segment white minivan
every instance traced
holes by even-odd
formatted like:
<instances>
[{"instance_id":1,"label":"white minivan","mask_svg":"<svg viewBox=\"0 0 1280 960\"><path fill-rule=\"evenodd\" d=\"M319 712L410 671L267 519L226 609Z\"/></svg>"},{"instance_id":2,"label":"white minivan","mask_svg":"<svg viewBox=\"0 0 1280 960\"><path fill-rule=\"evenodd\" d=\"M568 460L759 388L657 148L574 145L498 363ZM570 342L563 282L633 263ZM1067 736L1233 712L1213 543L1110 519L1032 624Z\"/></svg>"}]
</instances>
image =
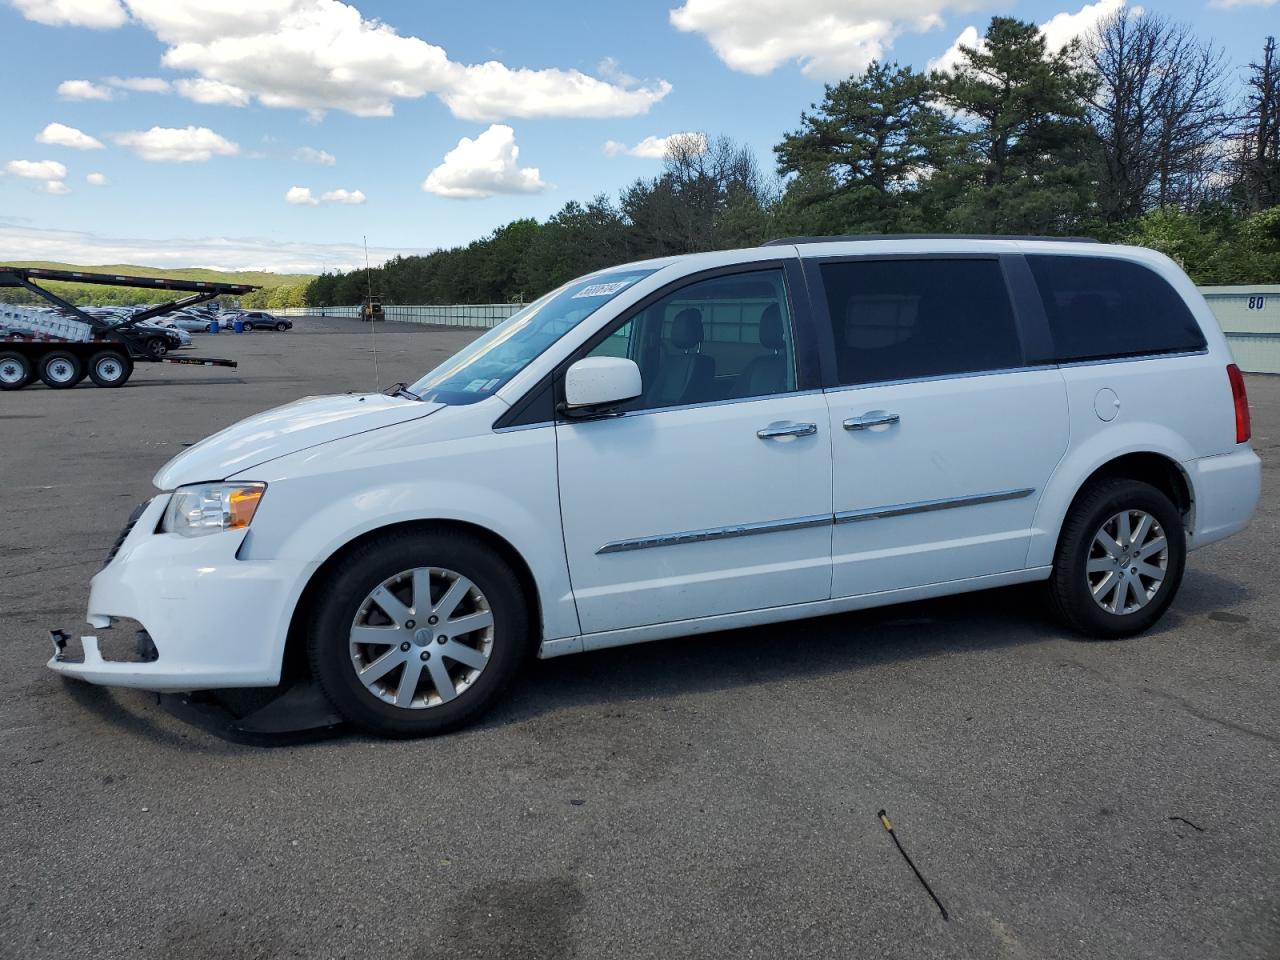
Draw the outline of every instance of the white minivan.
<instances>
[{"instance_id":1,"label":"white minivan","mask_svg":"<svg viewBox=\"0 0 1280 960\"><path fill-rule=\"evenodd\" d=\"M308 672L337 711L360 729L397 737L437 733L470 721L494 701L531 652L545 657L1038 580L1067 626L1088 637L1119 637L1148 629L1175 599L1188 551L1242 530L1260 497L1260 463L1252 448L1245 385L1211 312L1186 276L1168 258L1145 249L1030 238L798 238L747 249L652 260L603 270L548 293L418 380L381 394L310 397L247 419L183 451L154 477L159 493L136 511L92 585L87 621L98 629L133 620L143 631L136 655L111 660L91 635L75 657L59 641L50 668L82 680L165 691L272 686Z\"/></svg>"}]
</instances>

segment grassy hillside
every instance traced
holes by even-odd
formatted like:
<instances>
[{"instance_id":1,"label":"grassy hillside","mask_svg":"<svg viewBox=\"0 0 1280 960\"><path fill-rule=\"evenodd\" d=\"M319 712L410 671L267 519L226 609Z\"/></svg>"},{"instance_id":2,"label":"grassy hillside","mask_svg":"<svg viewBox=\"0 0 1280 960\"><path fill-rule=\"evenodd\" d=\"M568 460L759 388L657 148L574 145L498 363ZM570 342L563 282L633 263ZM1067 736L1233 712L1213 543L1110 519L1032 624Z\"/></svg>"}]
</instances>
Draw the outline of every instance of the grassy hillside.
<instances>
[{"instance_id":1,"label":"grassy hillside","mask_svg":"<svg viewBox=\"0 0 1280 960\"><path fill-rule=\"evenodd\" d=\"M295 298L301 306L301 294L313 277L305 274L279 274L261 271L224 271L202 268L159 268L128 264L84 265L47 261L23 261L13 260L0 265L195 280L255 285L263 288L243 298L244 305L260 307L293 305ZM59 296L79 305L104 305L155 302L165 295L163 291L123 287L49 281L43 285ZM0 302L44 303L37 297L23 289L0 289Z\"/></svg>"}]
</instances>

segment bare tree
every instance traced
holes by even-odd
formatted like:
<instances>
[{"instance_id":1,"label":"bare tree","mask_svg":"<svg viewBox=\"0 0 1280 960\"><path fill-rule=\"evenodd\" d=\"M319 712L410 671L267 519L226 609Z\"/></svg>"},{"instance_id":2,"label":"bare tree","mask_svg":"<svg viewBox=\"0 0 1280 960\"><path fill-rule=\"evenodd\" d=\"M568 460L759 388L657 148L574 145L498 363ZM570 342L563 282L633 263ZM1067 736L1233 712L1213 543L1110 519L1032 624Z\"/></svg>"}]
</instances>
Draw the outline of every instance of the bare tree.
<instances>
[{"instance_id":1,"label":"bare tree","mask_svg":"<svg viewBox=\"0 0 1280 960\"><path fill-rule=\"evenodd\" d=\"M1229 121L1223 89L1225 66L1222 51L1211 43L1200 43L1189 28L1152 13L1135 13L1127 6L1101 23L1086 45L1086 55L1099 84L1089 101L1090 119L1097 136L1099 153L1099 201L1103 217L1111 223L1131 218L1153 207L1192 206L1203 198L1220 176L1223 160L1218 150Z\"/></svg>"},{"instance_id":2,"label":"bare tree","mask_svg":"<svg viewBox=\"0 0 1280 960\"><path fill-rule=\"evenodd\" d=\"M1265 40L1262 62L1250 64L1249 89L1240 138L1239 178L1245 206L1252 211L1260 211L1280 204L1280 61L1274 36Z\"/></svg>"}]
</instances>

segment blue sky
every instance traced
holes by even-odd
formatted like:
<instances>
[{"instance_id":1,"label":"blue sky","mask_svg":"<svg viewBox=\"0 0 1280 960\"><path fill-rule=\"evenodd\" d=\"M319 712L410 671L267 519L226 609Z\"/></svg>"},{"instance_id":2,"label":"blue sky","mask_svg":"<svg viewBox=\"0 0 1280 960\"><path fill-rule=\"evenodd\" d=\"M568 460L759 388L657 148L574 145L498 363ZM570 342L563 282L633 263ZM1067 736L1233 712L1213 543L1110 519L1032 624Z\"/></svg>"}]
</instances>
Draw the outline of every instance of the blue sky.
<instances>
[{"instance_id":1,"label":"blue sky","mask_svg":"<svg viewBox=\"0 0 1280 960\"><path fill-rule=\"evenodd\" d=\"M942 56L968 26L982 30L992 14L1010 14L1045 25L1052 43L1084 29L1124 0L1015 0L696 0L433 4L384 0L0 0L0 82L7 114L0 136L0 259L59 259L308 271L357 263L362 235L376 258L467 242L518 216L546 217L572 198L582 200L658 171L660 146L631 153L644 140L690 130L729 135L754 147L765 166L772 166L771 147L821 93L823 81L838 79L877 55L922 67ZM1278 0L1154 0L1143 7L1186 22L1223 47L1237 77L1260 50L1263 35L1280 32Z\"/></svg>"}]
</instances>

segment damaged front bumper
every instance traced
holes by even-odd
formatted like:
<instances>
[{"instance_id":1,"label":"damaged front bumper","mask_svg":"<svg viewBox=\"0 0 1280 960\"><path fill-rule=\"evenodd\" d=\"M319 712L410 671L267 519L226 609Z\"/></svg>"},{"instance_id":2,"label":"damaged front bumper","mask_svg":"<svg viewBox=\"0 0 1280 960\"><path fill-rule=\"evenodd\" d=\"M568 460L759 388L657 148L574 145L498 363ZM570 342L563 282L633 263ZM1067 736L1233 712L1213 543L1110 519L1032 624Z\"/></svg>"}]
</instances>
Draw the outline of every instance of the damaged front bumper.
<instances>
[{"instance_id":1,"label":"damaged front bumper","mask_svg":"<svg viewBox=\"0 0 1280 960\"><path fill-rule=\"evenodd\" d=\"M269 687L279 684L284 646L294 605L311 569L274 561L248 561L237 558L245 531L228 531L192 538L157 531L170 497L160 494L135 512L103 569L93 578L86 620L100 632L125 619L137 623L141 634L130 659L110 659L97 633L81 637L82 655L70 655L67 635L59 629L51 632L55 653L46 666L60 674L88 682L167 692L244 687Z\"/></svg>"}]
</instances>

